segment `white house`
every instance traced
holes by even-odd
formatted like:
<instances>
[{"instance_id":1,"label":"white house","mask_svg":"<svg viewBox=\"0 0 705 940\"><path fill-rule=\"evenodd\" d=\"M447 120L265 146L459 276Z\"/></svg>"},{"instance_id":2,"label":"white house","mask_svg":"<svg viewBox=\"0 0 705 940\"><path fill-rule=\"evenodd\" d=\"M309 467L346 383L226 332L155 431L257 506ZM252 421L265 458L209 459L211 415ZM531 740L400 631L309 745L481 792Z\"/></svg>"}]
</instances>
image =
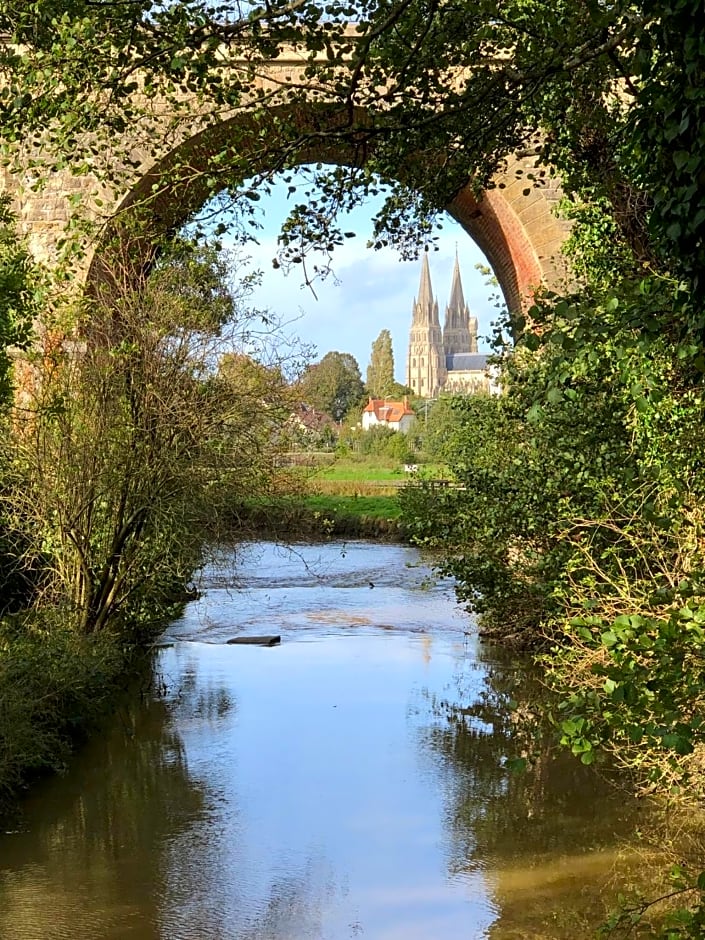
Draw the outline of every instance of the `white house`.
<instances>
[{"instance_id":1,"label":"white house","mask_svg":"<svg viewBox=\"0 0 705 940\"><path fill-rule=\"evenodd\" d=\"M415 415L408 405L408 399L398 401L370 398L362 414L362 428L366 430L379 425L384 426L396 431L407 432L414 420Z\"/></svg>"}]
</instances>

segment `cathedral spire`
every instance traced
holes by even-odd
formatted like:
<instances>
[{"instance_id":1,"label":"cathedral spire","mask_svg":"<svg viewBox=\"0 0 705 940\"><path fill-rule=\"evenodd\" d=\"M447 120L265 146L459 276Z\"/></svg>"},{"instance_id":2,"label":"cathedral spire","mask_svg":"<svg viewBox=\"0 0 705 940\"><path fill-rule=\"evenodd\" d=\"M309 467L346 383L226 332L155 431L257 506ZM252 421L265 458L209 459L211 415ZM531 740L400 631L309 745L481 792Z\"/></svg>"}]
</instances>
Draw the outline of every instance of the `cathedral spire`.
<instances>
[{"instance_id":1,"label":"cathedral spire","mask_svg":"<svg viewBox=\"0 0 705 940\"><path fill-rule=\"evenodd\" d=\"M445 357L443 347L443 338L439 320L438 302L434 299L431 284L428 256L425 252L422 262L418 297L414 303L407 364L407 385L418 395L426 398L435 397L443 386L446 376Z\"/></svg>"},{"instance_id":2,"label":"cathedral spire","mask_svg":"<svg viewBox=\"0 0 705 940\"><path fill-rule=\"evenodd\" d=\"M455 264L453 272L450 298L448 306L448 311L452 310L460 312L464 312L467 309L464 297L461 280L458 256L456 248Z\"/></svg>"},{"instance_id":3,"label":"cathedral spire","mask_svg":"<svg viewBox=\"0 0 705 940\"><path fill-rule=\"evenodd\" d=\"M433 322L434 307L437 311L437 305L434 301L427 253L424 253L422 265L418 297L415 302L414 307L414 323L431 325Z\"/></svg>"},{"instance_id":4,"label":"cathedral spire","mask_svg":"<svg viewBox=\"0 0 705 940\"><path fill-rule=\"evenodd\" d=\"M443 334L444 344L444 352L446 357L477 351L476 320L471 317L464 297L460 273L457 248L451 286L450 299L446 309Z\"/></svg>"}]
</instances>

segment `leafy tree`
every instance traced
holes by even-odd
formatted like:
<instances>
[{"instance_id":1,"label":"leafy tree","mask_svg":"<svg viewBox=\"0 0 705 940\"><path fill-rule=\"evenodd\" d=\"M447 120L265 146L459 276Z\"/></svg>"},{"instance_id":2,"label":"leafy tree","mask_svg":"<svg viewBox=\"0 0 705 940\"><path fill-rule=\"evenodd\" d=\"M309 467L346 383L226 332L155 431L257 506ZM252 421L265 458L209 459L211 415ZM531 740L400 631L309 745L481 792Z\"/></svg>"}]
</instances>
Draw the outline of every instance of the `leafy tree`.
<instances>
[{"instance_id":1,"label":"leafy tree","mask_svg":"<svg viewBox=\"0 0 705 940\"><path fill-rule=\"evenodd\" d=\"M375 398L391 397L395 388L394 369L394 361L391 334L389 330L383 329L377 338L372 344L370 362L367 369L366 380L367 389L370 395Z\"/></svg>"},{"instance_id":2,"label":"leafy tree","mask_svg":"<svg viewBox=\"0 0 705 940\"><path fill-rule=\"evenodd\" d=\"M217 380L227 388L232 399L223 428L223 446L227 453L234 445L241 454L251 457L253 473L251 495L266 496L275 484L271 469L285 440L284 429L297 403L296 391L284 377L282 365L268 365L244 353L227 352L221 357L218 367ZM237 479L232 484L233 501L241 498L243 490L241 480Z\"/></svg>"},{"instance_id":3,"label":"leafy tree","mask_svg":"<svg viewBox=\"0 0 705 940\"><path fill-rule=\"evenodd\" d=\"M305 402L330 415L335 421L340 422L354 406L358 406L365 394L358 363L350 353L329 352L317 363L310 366L302 377L299 387L301 395Z\"/></svg>"},{"instance_id":4,"label":"leafy tree","mask_svg":"<svg viewBox=\"0 0 705 940\"><path fill-rule=\"evenodd\" d=\"M102 290L84 301L82 315L88 328L85 346L36 361L41 380L17 416L8 505L41 554L45 564L44 603L64 607L80 632L87 635L122 626L125 637L146 638L159 625L160 617L178 597L200 555L206 536L229 518L232 502L266 489L274 471L274 434L259 400L273 385L236 383L215 369L219 354L244 336L252 343L245 294L236 295L221 285L222 270L210 248L197 248L185 254L183 243L176 243L173 261L166 249L151 277L135 283L129 263Z\"/></svg>"},{"instance_id":5,"label":"leafy tree","mask_svg":"<svg viewBox=\"0 0 705 940\"><path fill-rule=\"evenodd\" d=\"M17 235L14 221L7 198L0 196L0 408L4 412L11 403L14 388L11 351L26 349L32 337L33 321L40 308L41 277L28 249ZM0 503L0 584L1 588L0 613L26 602L37 579L37 572L33 570L34 564L24 568L17 556L28 548L20 529L15 527ZM6 463L10 457L5 446L0 454L0 497L5 486ZM3 433L7 437L7 429L3 427ZM3 414L3 423L8 416Z\"/></svg>"},{"instance_id":6,"label":"leafy tree","mask_svg":"<svg viewBox=\"0 0 705 940\"><path fill-rule=\"evenodd\" d=\"M28 249L17 236L14 222L7 197L0 195L0 403L7 403L12 394L11 373L11 360L8 354L9 347L26 348L31 338L33 319L39 311L39 295L40 281L37 268Z\"/></svg>"},{"instance_id":7,"label":"leafy tree","mask_svg":"<svg viewBox=\"0 0 705 940\"><path fill-rule=\"evenodd\" d=\"M397 464L412 462L414 458L410 438L406 433L381 425L377 425L365 430L359 427L349 428L341 438L341 445L352 450L355 454L365 457L375 457L393 461Z\"/></svg>"},{"instance_id":8,"label":"leafy tree","mask_svg":"<svg viewBox=\"0 0 705 940\"><path fill-rule=\"evenodd\" d=\"M432 460L443 462L454 461L456 454L456 433L462 420L461 410L455 406L455 398L444 394L436 402L421 401L417 407L417 415L416 428L420 448L426 457Z\"/></svg>"}]
</instances>

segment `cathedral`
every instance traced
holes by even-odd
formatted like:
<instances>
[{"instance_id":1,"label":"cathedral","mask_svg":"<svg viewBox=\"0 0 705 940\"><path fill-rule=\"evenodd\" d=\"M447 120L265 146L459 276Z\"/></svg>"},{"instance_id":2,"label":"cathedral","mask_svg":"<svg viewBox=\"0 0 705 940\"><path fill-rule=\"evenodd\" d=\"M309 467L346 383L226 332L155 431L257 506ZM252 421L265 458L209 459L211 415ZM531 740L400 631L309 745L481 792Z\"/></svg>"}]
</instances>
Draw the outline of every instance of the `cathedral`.
<instances>
[{"instance_id":1,"label":"cathedral","mask_svg":"<svg viewBox=\"0 0 705 940\"><path fill-rule=\"evenodd\" d=\"M442 392L467 393L490 390L487 370L487 356L477 352L477 318L471 316L464 298L457 255L453 273L450 297L445 313L444 327L441 332L438 302L433 297L427 253L424 253L418 297L414 302L407 365L407 385L418 397L435 398Z\"/></svg>"}]
</instances>

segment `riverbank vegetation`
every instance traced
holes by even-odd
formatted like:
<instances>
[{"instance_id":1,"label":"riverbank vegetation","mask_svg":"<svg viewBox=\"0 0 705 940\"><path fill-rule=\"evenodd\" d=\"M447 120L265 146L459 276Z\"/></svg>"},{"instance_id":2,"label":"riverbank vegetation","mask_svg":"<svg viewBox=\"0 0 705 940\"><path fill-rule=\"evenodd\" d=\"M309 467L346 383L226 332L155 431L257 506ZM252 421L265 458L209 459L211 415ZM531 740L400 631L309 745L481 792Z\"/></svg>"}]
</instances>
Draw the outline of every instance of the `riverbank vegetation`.
<instances>
[{"instance_id":1,"label":"riverbank vegetation","mask_svg":"<svg viewBox=\"0 0 705 940\"><path fill-rule=\"evenodd\" d=\"M687 801L703 799L705 604L703 581L703 504L700 429L703 419L702 375L694 362L701 348L676 325L675 311L694 302L693 293L668 278L651 276L605 289L593 287L573 296L546 299L532 309L518 345L503 359L504 396L457 399L449 403L455 423L444 444L455 487L425 481L402 492L403 520L416 542L444 553L443 570L456 578L460 597L481 616L481 631L501 643L533 651L552 696L542 704L523 702L516 729L529 714L548 716L557 740L584 763L620 768L638 791ZM693 907L678 912L683 932L663 936L700 936L702 884L696 855L684 861L675 845L673 892ZM615 930L648 912L660 920L659 908L637 899L624 915L615 915ZM543 750L526 737L519 767L540 759ZM589 335L589 345L575 340Z\"/></svg>"},{"instance_id":2,"label":"riverbank vegetation","mask_svg":"<svg viewBox=\"0 0 705 940\"><path fill-rule=\"evenodd\" d=\"M267 359L272 323L247 307L248 283L237 279L237 262L208 244L178 239L165 243L149 278L137 278L125 259L99 291L71 306L54 307L52 332L46 310L35 345L24 354L24 381L14 398L6 394L2 474L3 592L0 673L0 797L14 791L28 774L62 765L68 749L113 703L129 672L184 600L186 587L206 545L232 529L231 505L253 494L270 495L287 487L290 479L278 465L276 433L291 412L291 386L284 373L285 361ZM20 316L19 300L30 296L36 269L20 266L24 281L17 284L13 315ZM7 274L27 259L15 235L13 252L0 265Z\"/></svg>"},{"instance_id":3,"label":"riverbank vegetation","mask_svg":"<svg viewBox=\"0 0 705 940\"><path fill-rule=\"evenodd\" d=\"M89 637L80 634L62 613L45 611L0 619L0 811L6 810L24 786L39 775L64 770L75 746L97 730L118 705L132 676L137 674L146 663L138 648L126 643L113 632L105 631Z\"/></svg>"},{"instance_id":4,"label":"riverbank vegetation","mask_svg":"<svg viewBox=\"0 0 705 940\"><path fill-rule=\"evenodd\" d=\"M504 394L498 398L459 399L450 403L453 421L445 449L456 488L443 488L428 482L404 494L404 520L418 542L446 552L444 570L456 577L461 598L482 614L483 629L496 639L534 650L553 696L547 710L558 740L585 764L604 762L622 768L639 791L701 802L704 796L705 581L703 527L705 503L701 429L704 421L703 282L705 199L702 154L703 48L689 19L701 3L649 4L660 13L617 58L625 84L610 102L610 82L618 82L608 58L578 82L575 73L532 102L548 137L551 162L561 170L566 196L564 211L575 221L568 247L581 287L538 295L526 315L508 317L496 342ZM674 894L687 905L664 918L646 902L614 918L612 928L628 930L648 911L660 927L642 925L648 936L701 937L705 877L692 866L674 875ZM532 762L532 748L528 744L521 763Z\"/></svg>"}]
</instances>

